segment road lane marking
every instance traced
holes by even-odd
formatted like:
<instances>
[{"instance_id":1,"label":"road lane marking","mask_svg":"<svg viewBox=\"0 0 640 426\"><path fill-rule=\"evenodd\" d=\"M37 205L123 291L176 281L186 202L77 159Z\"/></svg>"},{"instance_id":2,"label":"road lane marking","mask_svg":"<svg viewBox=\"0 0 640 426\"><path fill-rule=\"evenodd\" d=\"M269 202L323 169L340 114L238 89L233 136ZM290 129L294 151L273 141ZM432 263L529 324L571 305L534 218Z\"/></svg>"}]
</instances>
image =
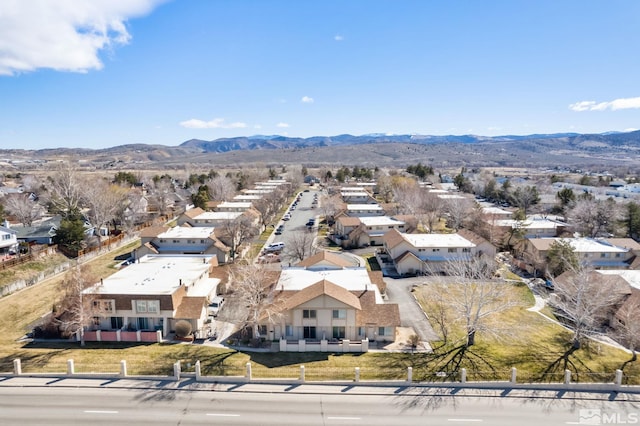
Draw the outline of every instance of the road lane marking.
<instances>
[{"instance_id":1,"label":"road lane marking","mask_svg":"<svg viewBox=\"0 0 640 426\"><path fill-rule=\"evenodd\" d=\"M332 416L328 416L327 419L330 420L361 420L361 418L359 417L344 417Z\"/></svg>"},{"instance_id":2,"label":"road lane marking","mask_svg":"<svg viewBox=\"0 0 640 426\"><path fill-rule=\"evenodd\" d=\"M117 411L99 410L85 410L84 413L101 414L116 414L119 412Z\"/></svg>"},{"instance_id":3,"label":"road lane marking","mask_svg":"<svg viewBox=\"0 0 640 426\"><path fill-rule=\"evenodd\" d=\"M238 417L241 415L237 414L219 413L206 413L207 416L227 417Z\"/></svg>"},{"instance_id":4,"label":"road lane marking","mask_svg":"<svg viewBox=\"0 0 640 426\"><path fill-rule=\"evenodd\" d=\"M451 419L447 419L448 421L453 422L483 422L483 420L481 419L476 419L468 418L462 419L464 418L455 419L457 418L453 418Z\"/></svg>"}]
</instances>

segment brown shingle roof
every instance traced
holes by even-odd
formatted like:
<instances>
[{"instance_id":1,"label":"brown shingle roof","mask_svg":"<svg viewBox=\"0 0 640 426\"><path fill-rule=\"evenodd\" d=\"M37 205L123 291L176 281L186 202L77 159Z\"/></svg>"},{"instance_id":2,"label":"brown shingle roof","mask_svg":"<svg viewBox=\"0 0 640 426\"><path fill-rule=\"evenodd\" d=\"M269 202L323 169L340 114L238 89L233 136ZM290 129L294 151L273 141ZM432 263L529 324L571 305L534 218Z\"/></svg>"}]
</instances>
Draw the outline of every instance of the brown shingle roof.
<instances>
[{"instance_id":1,"label":"brown shingle roof","mask_svg":"<svg viewBox=\"0 0 640 426\"><path fill-rule=\"evenodd\" d=\"M140 237L143 238L151 238L156 237L160 234L169 230L170 228L171 227L163 226L151 226L145 228L140 231Z\"/></svg>"},{"instance_id":2,"label":"brown shingle roof","mask_svg":"<svg viewBox=\"0 0 640 426\"><path fill-rule=\"evenodd\" d=\"M182 298L182 299L180 304L177 309L174 317L177 319L197 319L201 317L203 308L204 308L206 301L206 297L190 297L186 296Z\"/></svg>"},{"instance_id":3,"label":"brown shingle roof","mask_svg":"<svg viewBox=\"0 0 640 426\"><path fill-rule=\"evenodd\" d=\"M640 244L634 240L630 238L607 238L604 240L618 247L629 249L633 251L640 251Z\"/></svg>"},{"instance_id":4,"label":"brown shingle roof","mask_svg":"<svg viewBox=\"0 0 640 426\"><path fill-rule=\"evenodd\" d=\"M359 218L357 217L341 216L336 219L337 223L338 222L344 227L352 227L359 226L361 222Z\"/></svg>"},{"instance_id":5,"label":"brown shingle roof","mask_svg":"<svg viewBox=\"0 0 640 426\"><path fill-rule=\"evenodd\" d=\"M377 304L375 300L375 295L373 291L369 291L365 292L361 292L359 298L362 308L356 312L356 326L365 326L368 324L374 324L377 326L390 327L401 326L400 317L398 304Z\"/></svg>"},{"instance_id":6,"label":"brown shingle roof","mask_svg":"<svg viewBox=\"0 0 640 426\"><path fill-rule=\"evenodd\" d=\"M383 239L387 246L387 247L392 248L396 246L402 242L405 241L404 238L403 234L394 228L394 229L391 230L384 234Z\"/></svg>"},{"instance_id":7,"label":"brown shingle roof","mask_svg":"<svg viewBox=\"0 0 640 426\"><path fill-rule=\"evenodd\" d=\"M183 214L188 217L192 219L204 213L205 212L202 208L198 207L191 209L184 212Z\"/></svg>"},{"instance_id":8,"label":"brown shingle roof","mask_svg":"<svg viewBox=\"0 0 640 426\"><path fill-rule=\"evenodd\" d=\"M486 239L472 231L467 229L459 229L457 233L464 238L473 243L477 245L489 242Z\"/></svg>"},{"instance_id":9,"label":"brown shingle roof","mask_svg":"<svg viewBox=\"0 0 640 426\"><path fill-rule=\"evenodd\" d=\"M308 267L313 266L321 262L325 261L330 263L340 268L349 267L355 265L353 263L345 259L344 257L327 250L323 250L310 257L298 262L296 266L303 267Z\"/></svg>"},{"instance_id":10,"label":"brown shingle roof","mask_svg":"<svg viewBox=\"0 0 640 426\"><path fill-rule=\"evenodd\" d=\"M342 287L325 280L320 281L297 292L292 296L286 299L282 306L283 310L290 310L306 302L314 299L322 295L326 295L352 307L359 310L361 307L360 301L357 296Z\"/></svg>"}]
</instances>

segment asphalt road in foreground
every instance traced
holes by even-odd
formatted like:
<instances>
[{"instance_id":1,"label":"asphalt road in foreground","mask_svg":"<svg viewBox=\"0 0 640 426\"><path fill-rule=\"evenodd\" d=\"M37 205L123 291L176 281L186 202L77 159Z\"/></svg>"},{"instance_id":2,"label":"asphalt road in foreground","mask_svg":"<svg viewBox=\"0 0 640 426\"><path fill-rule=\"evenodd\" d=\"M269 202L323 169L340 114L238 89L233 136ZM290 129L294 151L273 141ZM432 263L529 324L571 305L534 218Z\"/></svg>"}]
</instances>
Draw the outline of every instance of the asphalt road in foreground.
<instances>
[{"instance_id":1,"label":"asphalt road in foreground","mask_svg":"<svg viewBox=\"0 0 640 426\"><path fill-rule=\"evenodd\" d=\"M640 411L636 402L620 402L607 398L608 394L582 399L565 396L545 397L535 393L524 393L518 396L506 397L492 393L472 395L454 394L451 390L426 388L412 391L402 388L380 390L347 386L328 386L325 393L312 386L233 385L199 384L184 386L155 383L146 388L134 387L110 387L114 383L102 381L103 387L73 386L74 380L69 380L66 388L56 380L54 385L15 387L7 383L30 383L21 379L7 379L0 382L0 425L70 425L74 424L119 425L197 425L201 424L246 425L452 425L460 424L512 425L529 425L604 424L601 419L632 424ZM600 423L585 423L600 419Z\"/></svg>"}]
</instances>

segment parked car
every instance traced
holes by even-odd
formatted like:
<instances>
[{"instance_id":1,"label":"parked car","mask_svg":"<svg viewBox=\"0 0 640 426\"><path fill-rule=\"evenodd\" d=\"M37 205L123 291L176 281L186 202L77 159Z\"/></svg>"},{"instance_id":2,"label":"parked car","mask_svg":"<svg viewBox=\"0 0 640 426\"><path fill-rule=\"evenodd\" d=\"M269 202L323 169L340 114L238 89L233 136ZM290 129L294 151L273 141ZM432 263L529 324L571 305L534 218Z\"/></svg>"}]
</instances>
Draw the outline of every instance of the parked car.
<instances>
[{"instance_id":1,"label":"parked car","mask_svg":"<svg viewBox=\"0 0 640 426\"><path fill-rule=\"evenodd\" d=\"M283 250L285 246L285 243L283 242L275 242L268 245L264 248L265 252L275 252Z\"/></svg>"},{"instance_id":2,"label":"parked car","mask_svg":"<svg viewBox=\"0 0 640 426\"><path fill-rule=\"evenodd\" d=\"M306 224L306 226L311 226L309 227L315 226L315 219L311 218L313 219L309 219L309 220Z\"/></svg>"},{"instance_id":3,"label":"parked car","mask_svg":"<svg viewBox=\"0 0 640 426\"><path fill-rule=\"evenodd\" d=\"M259 263L276 263L281 261L280 257L278 254L274 253L268 253L264 255L259 257L258 260Z\"/></svg>"},{"instance_id":4,"label":"parked car","mask_svg":"<svg viewBox=\"0 0 640 426\"><path fill-rule=\"evenodd\" d=\"M219 311L223 305L225 300L224 298L220 296L215 296L211 301L207 308L208 314L210 316L216 317L219 312Z\"/></svg>"},{"instance_id":5,"label":"parked car","mask_svg":"<svg viewBox=\"0 0 640 426\"><path fill-rule=\"evenodd\" d=\"M291 215L290 213L286 213L283 217L282 219L286 221L290 220L291 219Z\"/></svg>"}]
</instances>

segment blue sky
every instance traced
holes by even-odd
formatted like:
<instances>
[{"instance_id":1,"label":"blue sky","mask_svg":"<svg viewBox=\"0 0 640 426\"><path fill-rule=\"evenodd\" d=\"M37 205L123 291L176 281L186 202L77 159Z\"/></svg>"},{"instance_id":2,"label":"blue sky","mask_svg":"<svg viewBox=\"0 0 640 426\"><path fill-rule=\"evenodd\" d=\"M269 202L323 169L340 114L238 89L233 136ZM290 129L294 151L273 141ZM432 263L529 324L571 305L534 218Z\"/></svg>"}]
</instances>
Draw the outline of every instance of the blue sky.
<instances>
[{"instance_id":1,"label":"blue sky","mask_svg":"<svg viewBox=\"0 0 640 426\"><path fill-rule=\"evenodd\" d=\"M222 137L281 134L291 136L385 133L504 135L511 134L624 131L640 127L640 1L529 0L483 1L430 0L394 1L146 0L0 0L0 147L32 149L63 147L99 148L131 143L176 145L193 138L210 140Z\"/></svg>"}]
</instances>

